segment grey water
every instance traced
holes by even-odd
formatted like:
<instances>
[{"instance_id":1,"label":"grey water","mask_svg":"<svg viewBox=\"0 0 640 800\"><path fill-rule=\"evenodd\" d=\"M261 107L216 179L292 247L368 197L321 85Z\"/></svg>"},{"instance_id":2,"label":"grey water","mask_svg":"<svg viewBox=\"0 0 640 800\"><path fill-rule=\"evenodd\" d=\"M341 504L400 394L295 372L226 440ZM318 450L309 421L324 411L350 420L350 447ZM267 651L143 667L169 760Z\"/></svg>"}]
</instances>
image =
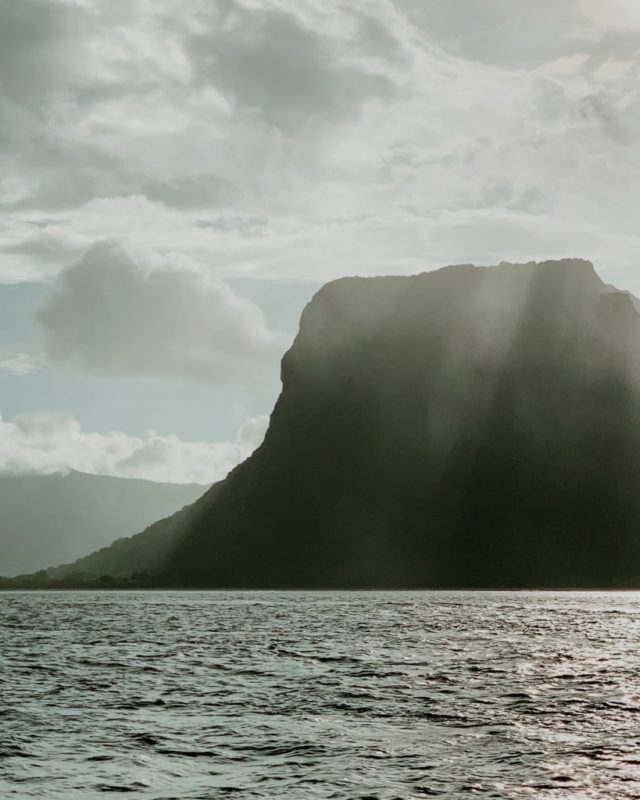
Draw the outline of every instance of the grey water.
<instances>
[{"instance_id":1,"label":"grey water","mask_svg":"<svg viewBox=\"0 0 640 800\"><path fill-rule=\"evenodd\" d=\"M505 798L631 798L640 796L640 593L426 592L69 592L0 594L0 797L72 800L110 797L204 800L210 798Z\"/></svg>"}]
</instances>

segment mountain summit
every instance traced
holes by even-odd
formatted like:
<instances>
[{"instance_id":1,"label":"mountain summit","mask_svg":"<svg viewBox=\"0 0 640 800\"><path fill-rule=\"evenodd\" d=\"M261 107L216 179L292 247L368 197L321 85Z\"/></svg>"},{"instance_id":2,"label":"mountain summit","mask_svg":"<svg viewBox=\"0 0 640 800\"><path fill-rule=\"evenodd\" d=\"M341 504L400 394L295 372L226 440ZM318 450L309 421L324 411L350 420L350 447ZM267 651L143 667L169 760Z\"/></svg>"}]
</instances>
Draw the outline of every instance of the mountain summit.
<instances>
[{"instance_id":1,"label":"mountain summit","mask_svg":"<svg viewBox=\"0 0 640 800\"><path fill-rule=\"evenodd\" d=\"M454 266L411 277L346 278L323 286L303 312L298 336L282 362L282 388L263 445L193 506L120 545L120 556L107 552L111 573L122 575L149 563L152 585L192 587L569 587L640 586L640 318L634 297L604 284L588 261L566 260L490 267Z\"/></svg>"}]
</instances>

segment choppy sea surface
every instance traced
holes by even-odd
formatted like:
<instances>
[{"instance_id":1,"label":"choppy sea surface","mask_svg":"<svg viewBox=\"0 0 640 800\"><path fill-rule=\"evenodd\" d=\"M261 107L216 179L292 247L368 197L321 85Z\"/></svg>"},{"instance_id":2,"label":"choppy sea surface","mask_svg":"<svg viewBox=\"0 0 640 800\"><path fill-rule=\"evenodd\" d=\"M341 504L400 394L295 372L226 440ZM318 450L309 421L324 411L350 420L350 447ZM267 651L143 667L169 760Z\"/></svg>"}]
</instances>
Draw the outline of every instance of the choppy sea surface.
<instances>
[{"instance_id":1,"label":"choppy sea surface","mask_svg":"<svg viewBox=\"0 0 640 800\"><path fill-rule=\"evenodd\" d=\"M204 800L211 798L472 798L640 798L640 593L418 592L69 592L0 594L0 797L72 800L109 797Z\"/></svg>"}]
</instances>

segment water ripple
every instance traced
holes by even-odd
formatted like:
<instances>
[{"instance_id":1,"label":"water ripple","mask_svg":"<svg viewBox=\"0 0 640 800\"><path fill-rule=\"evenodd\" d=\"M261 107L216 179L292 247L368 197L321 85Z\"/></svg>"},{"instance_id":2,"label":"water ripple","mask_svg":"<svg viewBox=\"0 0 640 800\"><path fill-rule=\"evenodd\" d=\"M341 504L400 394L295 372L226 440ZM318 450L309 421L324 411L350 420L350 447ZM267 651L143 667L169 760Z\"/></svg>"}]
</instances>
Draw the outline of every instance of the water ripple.
<instances>
[{"instance_id":1,"label":"water ripple","mask_svg":"<svg viewBox=\"0 0 640 800\"><path fill-rule=\"evenodd\" d=\"M298 592L112 593L7 593L0 595L0 797L87 800L113 795L152 800L212 800L216 798L317 798L395 800L427 797L607 799L640 797L640 655L640 595L633 593L383 593Z\"/></svg>"}]
</instances>

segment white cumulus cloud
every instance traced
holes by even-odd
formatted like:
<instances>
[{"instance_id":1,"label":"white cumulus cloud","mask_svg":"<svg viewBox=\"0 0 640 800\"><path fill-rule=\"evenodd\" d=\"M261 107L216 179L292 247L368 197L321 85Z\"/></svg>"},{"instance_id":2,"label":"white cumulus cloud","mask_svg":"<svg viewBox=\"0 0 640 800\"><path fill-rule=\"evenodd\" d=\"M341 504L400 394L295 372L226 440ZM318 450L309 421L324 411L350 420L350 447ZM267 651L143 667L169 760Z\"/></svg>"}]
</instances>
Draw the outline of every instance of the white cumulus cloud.
<instances>
[{"instance_id":1,"label":"white cumulus cloud","mask_svg":"<svg viewBox=\"0 0 640 800\"><path fill-rule=\"evenodd\" d=\"M238 296L223 282L213 277L205 267L184 256L173 254L160 255L152 251L104 242L92 246L81 259L61 273L50 296L37 315L45 330L47 350L52 359L92 373L110 375L149 375L215 382L251 380L263 366L274 367L284 348L284 341L268 329L261 311L255 304Z\"/></svg>"},{"instance_id":2,"label":"white cumulus cloud","mask_svg":"<svg viewBox=\"0 0 640 800\"><path fill-rule=\"evenodd\" d=\"M209 484L221 479L235 466L249 456L262 441L268 422L268 417L264 416L247 420L240 428L234 440L225 442L186 442L174 435L161 435L151 430L139 437L116 431L107 433L85 432L74 418L43 412L23 414L7 421L0 419L0 474L52 474L72 470L128 478L139 478L162 482Z\"/></svg>"}]
</instances>

